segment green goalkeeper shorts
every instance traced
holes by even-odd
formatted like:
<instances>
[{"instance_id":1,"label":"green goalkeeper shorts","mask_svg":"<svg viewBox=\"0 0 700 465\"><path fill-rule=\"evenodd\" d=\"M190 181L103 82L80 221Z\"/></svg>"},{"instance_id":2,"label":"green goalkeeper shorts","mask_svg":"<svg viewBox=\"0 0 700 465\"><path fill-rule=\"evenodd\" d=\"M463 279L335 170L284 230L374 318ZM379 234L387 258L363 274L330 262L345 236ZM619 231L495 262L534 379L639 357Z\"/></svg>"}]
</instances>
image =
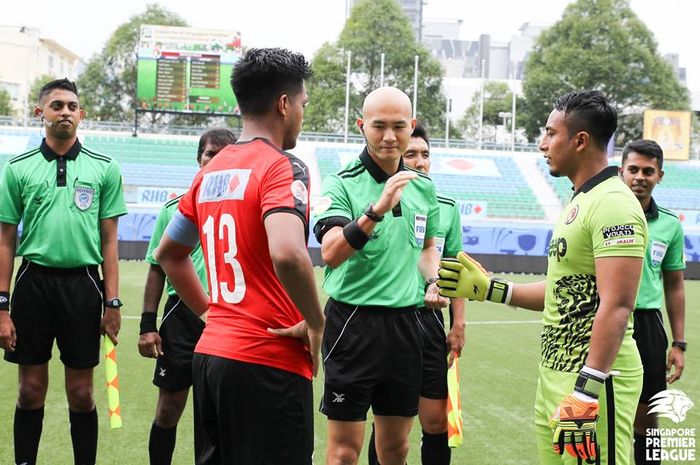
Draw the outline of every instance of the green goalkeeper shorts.
<instances>
[{"instance_id":1,"label":"green goalkeeper shorts","mask_svg":"<svg viewBox=\"0 0 700 465\"><path fill-rule=\"evenodd\" d=\"M611 382L606 380L606 385L600 394L600 411L596 429L600 453L600 465L630 465L633 434L633 424L642 386L642 373L629 376L613 376ZM577 459L565 452L562 456L555 453L552 446L553 432L548 426L549 420L562 400L573 392L578 373L561 372L540 366L535 405L535 425L540 465L575 465L579 463ZM609 409L608 402L610 395L611 384L613 401ZM612 417L609 422L609 412Z\"/></svg>"}]
</instances>

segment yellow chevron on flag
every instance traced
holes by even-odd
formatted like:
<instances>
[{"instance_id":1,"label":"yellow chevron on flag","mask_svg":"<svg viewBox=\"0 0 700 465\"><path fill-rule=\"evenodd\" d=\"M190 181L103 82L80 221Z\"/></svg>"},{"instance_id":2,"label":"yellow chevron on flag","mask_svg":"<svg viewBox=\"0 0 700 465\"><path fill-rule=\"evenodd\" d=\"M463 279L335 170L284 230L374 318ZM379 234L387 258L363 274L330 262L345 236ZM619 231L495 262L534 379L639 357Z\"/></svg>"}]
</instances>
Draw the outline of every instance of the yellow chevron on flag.
<instances>
[{"instance_id":1,"label":"yellow chevron on flag","mask_svg":"<svg viewBox=\"0 0 700 465\"><path fill-rule=\"evenodd\" d=\"M107 389L108 405L108 415L111 429L122 427L122 421L120 405L118 373L117 364L116 348L108 336L104 336L103 347L103 353L105 361L105 372Z\"/></svg>"},{"instance_id":2,"label":"yellow chevron on flag","mask_svg":"<svg viewBox=\"0 0 700 465\"><path fill-rule=\"evenodd\" d=\"M459 378L458 357L456 353L453 353L454 359L452 364L447 373L448 397L447 402L448 446L451 448L456 448L462 445L463 441L463 427L461 407L461 398L459 386Z\"/></svg>"}]
</instances>

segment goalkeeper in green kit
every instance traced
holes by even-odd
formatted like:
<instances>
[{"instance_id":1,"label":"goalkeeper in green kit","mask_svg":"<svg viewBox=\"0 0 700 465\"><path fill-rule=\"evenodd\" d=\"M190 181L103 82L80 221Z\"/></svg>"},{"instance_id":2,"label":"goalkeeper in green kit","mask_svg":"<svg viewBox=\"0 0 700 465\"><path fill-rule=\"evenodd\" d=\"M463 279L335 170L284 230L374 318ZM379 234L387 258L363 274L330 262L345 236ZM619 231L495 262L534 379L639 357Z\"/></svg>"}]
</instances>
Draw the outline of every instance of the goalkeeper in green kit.
<instances>
[{"instance_id":1,"label":"goalkeeper in green kit","mask_svg":"<svg viewBox=\"0 0 700 465\"><path fill-rule=\"evenodd\" d=\"M439 275L440 294L447 297L464 297L480 301L486 300L543 312L543 329L541 337L541 360L535 406L535 421L540 465L592 463L626 465L630 463L634 416L642 386L642 365L632 334L631 314L635 304L647 239L647 224L639 202L617 175L617 167L607 167L606 147L617 126L617 112L597 90L570 93L557 99L548 120L540 147L548 163L551 176L567 176L573 183L574 194L555 226L548 248L548 269L545 281L525 284L516 284L497 278L490 278L480 264L461 251L457 260L442 260Z\"/></svg>"}]
</instances>

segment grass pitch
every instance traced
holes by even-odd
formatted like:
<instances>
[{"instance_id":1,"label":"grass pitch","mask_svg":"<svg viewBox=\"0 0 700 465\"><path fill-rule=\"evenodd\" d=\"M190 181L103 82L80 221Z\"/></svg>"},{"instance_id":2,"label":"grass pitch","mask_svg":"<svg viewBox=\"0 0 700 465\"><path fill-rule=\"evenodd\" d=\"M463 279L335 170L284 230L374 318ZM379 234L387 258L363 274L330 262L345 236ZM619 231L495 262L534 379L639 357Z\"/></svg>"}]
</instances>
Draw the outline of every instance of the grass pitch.
<instances>
[{"instance_id":1,"label":"grass pitch","mask_svg":"<svg viewBox=\"0 0 700 465\"><path fill-rule=\"evenodd\" d=\"M460 364L465 439L463 447L453 450L452 464L499 465L537 465L533 424L533 409L539 352L540 314L524 310L514 310L493 304L469 302L467 308L467 342ZM140 357L137 349L138 331L147 265L143 262L121 262L121 293L124 304L118 356L123 428L110 431L107 419L107 405L103 365L95 369L96 398L100 425L98 453L98 463L102 465L148 464L147 442L158 390L152 385L153 360ZM68 411L63 388L63 369L56 351L50 365L50 383L39 455L39 464L61 465L73 463L68 421ZM683 391L697 403L700 397L700 281L686 281L686 337L689 343L684 377L673 386ZM12 438L17 372L15 365L2 361L0 368L0 464L13 464L13 442ZM173 463L177 465L193 464L192 410L189 404L178 427L178 438ZM321 464L325 462L326 442L325 416L315 412L315 464ZM420 464L420 428L416 419L411 436L410 464ZM685 422L676 426L666 419L661 422L662 427L682 426L689 428L700 428L700 407L691 409ZM322 373L313 381L316 405L322 390ZM516 281L533 281L542 278L537 276L508 276ZM366 464L366 450L363 450L360 464ZM317 269L317 277L320 289L321 270ZM327 296L321 291L323 302Z\"/></svg>"}]
</instances>

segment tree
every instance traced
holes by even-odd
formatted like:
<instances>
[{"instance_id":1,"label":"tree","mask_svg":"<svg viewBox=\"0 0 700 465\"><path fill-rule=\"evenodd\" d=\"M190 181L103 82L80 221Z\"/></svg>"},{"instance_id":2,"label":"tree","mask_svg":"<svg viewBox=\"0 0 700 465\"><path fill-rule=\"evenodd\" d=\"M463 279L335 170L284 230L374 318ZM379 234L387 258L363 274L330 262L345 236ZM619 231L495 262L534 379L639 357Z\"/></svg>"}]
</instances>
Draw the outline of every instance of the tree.
<instances>
[{"instance_id":1,"label":"tree","mask_svg":"<svg viewBox=\"0 0 700 465\"><path fill-rule=\"evenodd\" d=\"M679 83L670 66L657 52L657 44L651 32L630 8L628 0L578 0L568 6L560 20L541 34L526 63L523 89L526 102L521 114L528 136L532 140L539 136L550 112L555 98L571 91L586 89L602 90L619 111L617 142L621 143L642 136L642 114L644 109L689 110L688 91Z\"/></svg>"},{"instance_id":2,"label":"tree","mask_svg":"<svg viewBox=\"0 0 700 465\"><path fill-rule=\"evenodd\" d=\"M312 64L315 74L308 87L310 103L305 115L305 129L315 131L337 132L344 127L345 83L347 52L351 52L351 76L350 120L351 124L361 113L361 107L366 94L380 86L380 71L381 53L385 53L384 84L397 87L413 98L414 58L418 54L419 62L417 113L418 120L429 129L434 137L444 136L445 97L441 93L443 73L439 63L424 46L417 42L409 21L395 0L360 0L355 5L336 43L323 45L314 57Z\"/></svg>"},{"instance_id":3,"label":"tree","mask_svg":"<svg viewBox=\"0 0 700 465\"><path fill-rule=\"evenodd\" d=\"M0 116L6 116L11 115L13 110L11 102L11 96L8 91L4 89L0 89Z\"/></svg>"},{"instance_id":4,"label":"tree","mask_svg":"<svg viewBox=\"0 0 700 465\"><path fill-rule=\"evenodd\" d=\"M30 86L27 98L28 106L27 104L27 109L29 117L34 117L34 110L39 104L39 94L43 86L52 81L58 78L53 75L49 74L44 74L35 78L32 82Z\"/></svg>"},{"instance_id":5,"label":"tree","mask_svg":"<svg viewBox=\"0 0 700 465\"><path fill-rule=\"evenodd\" d=\"M83 73L79 79L79 90L81 94L81 102L88 112L90 119L121 121L129 121L133 119L133 110L136 97L136 76L137 48L141 24L179 26L187 26L187 21L157 4L147 4L145 12L133 16L125 23L119 26L111 36L101 52L95 55L89 60Z\"/></svg>"},{"instance_id":6,"label":"tree","mask_svg":"<svg viewBox=\"0 0 700 465\"><path fill-rule=\"evenodd\" d=\"M494 140L496 134L497 126L504 123L503 118L498 114L506 113L510 114L512 110L512 99L513 95L507 83L496 81L489 81L484 84L483 125L491 125L494 127L493 134ZM478 139L479 121L479 111L481 91L479 90L473 96L470 104L465 111L463 117L458 124L459 129L463 132L465 137L472 140ZM512 117L508 126L510 128L512 124Z\"/></svg>"}]
</instances>

